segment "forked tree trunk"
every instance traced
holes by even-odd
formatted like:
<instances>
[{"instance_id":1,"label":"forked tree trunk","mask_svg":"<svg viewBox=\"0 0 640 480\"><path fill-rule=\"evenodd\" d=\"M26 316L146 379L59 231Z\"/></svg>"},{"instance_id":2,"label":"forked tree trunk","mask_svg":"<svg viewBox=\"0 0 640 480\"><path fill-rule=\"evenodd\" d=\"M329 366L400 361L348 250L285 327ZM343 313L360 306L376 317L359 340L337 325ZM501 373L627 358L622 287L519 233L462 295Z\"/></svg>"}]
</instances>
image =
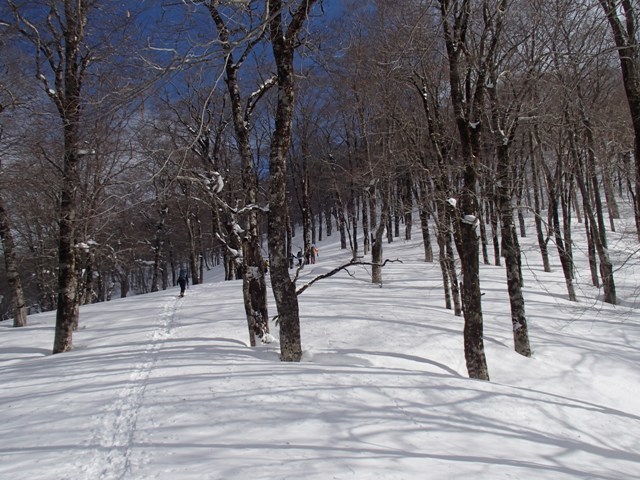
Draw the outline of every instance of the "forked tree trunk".
<instances>
[{"instance_id":1,"label":"forked tree trunk","mask_svg":"<svg viewBox=\"0 0 640 480\"><path fill-rule=\"evenodd\" d=\"M476 109L484 104L485 72L480 68L473 79L467 77L465 56L468 51L464 48L470 28L469 23L472 12L471 2L467 0L439 0L444 38L448 59L451 100L460 141L461 155L463 166L463 184L458 203L458 207L452 210L454 229L454 234L462 271L462 303L465 323L464 328L464 347L467 370L470 378L489 380L489 375L484 348L483 325L479 269L479 242L477 230L477 221L480 215L477 197L478 179L477 171L480 149L481 113ZM488 35L491 29L486 29L479 34Z\"/></svg>"},{"instance_id":2,"label":"forked tree trunk","mask_svg":"<svg viewBox=\"0 0 640 480\"><path fill-rule=\"evenodd\" d=\"M272 285L277 308L280 328L280 361L299 362L302 356L299 310L295 286L289 275L286 240L287 214L287 175L286 160L291 140L291 133L294 109L294 71L293 66L294 48L299 33L315 0L303 0L296 6L290 4L291 18L288 28L285 26L282 0L268 0L268 5L271 16L269 22L269 32L277 73L278 96L276 106L275 125L271 140L269 155L270 193L270 206L268 214L269 234L269 245Z\"/></svg>"}]
</instances>

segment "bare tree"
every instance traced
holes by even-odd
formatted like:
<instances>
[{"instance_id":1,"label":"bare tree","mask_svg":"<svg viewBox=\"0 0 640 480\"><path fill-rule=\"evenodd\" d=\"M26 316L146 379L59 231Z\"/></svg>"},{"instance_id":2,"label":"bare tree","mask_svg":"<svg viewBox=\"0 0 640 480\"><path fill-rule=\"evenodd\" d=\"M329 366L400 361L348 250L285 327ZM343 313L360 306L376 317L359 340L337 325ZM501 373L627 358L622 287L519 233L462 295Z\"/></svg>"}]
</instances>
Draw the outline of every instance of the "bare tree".
<instances>
[{"instance_id":1,"label":"bare tree","mask_svg":"<svg viewBox=\"0 0 640 480\"><path fill-rule=\"evenodd\" d=\"M294 52L300 34L311 9L316 0L301 0L297 2L289 2L287 10L281 0L268 0L270 41L276 65L278 93L274 127L269 157L270 187L270 196L268 220L269 226L269 252L272 284L278 312L280 331L281 361L300 361L302 353L298 302L294 284L289 275L286 239L286 232L288 223L286 189L286 160L291 139L295 97Z\"/></svg>"},{"instance_id":2,"label":"bare tree","mask_svg":"<svg viewBox=\"0 0 640 480\"><path fill-rule=\"evenodd\" d=\"M64 151L61 172L62 177L59 208L58 279L58 305L53 353L67 352L72 349L72 333L77 323L79 305L77 296L78 282L76 263L76 201L81 143L81 132L80 128L82 87L87 69L91 61L91 53L87 47L85 36L90 2L84 0L74 1L66 0L62 2L47 2L41 6L49 9L49 20L33 20L25 17L17 4L10 1L20 31L36 48L37 76L56 108L62 123Z\"/></svg>"},{"instance_id":3,"label":"bare tree","mask_svg":"<svg viewBox=\"0 0 640 480\"><path fill-rule=\"evenodd\" d=\"M486 83L489 103L489 121L494 143L497 161L496 184L496 195L500 221L502 246L501 250L505 263L515 351L530 358L531 353L522 287L521 256L514 216L514 210L512 200L515 192L511 149L519 123L519 116L529 91L531 80L535 78L532 72L525 68L519 74L513 73L514 78L509 81L500 77L512 75L509 71L511 65L505 60L503 53L494 48L487 58L487 67L489 71ZM500 36L505 27L505 17L507 13L508 1L501 1L492 16L492 24L496 37ZM517 51L524 47L524 41L515 32L511 32L508 51ZM504 102L503 84L511 84L507 102ZM515 72L520 65L527 66L516 58Z\"/></svg>"},{"instance_id":4,"label":"bare tree","mask_svg":"<svg viewBox=\"0 0 640 480\"><path fill-rule=\"evenodd\" d=\"M3 250L5 267L10 291L10 312L13 317L13 327L27 326L27 311L25 303L25 296L19 269L17 250L10 217L6 204L4 192L8 180L4 172L2 158L6 154L10 155L13 150L9 145L3 121L0 125L0 144L3 154L0 158L0 244ZM5 115L13 112L20 105L19 94L14 86L19 83L15 77L3 71L0 80L0 116L4 121ZM5 49L4 42L0 42L0 52L6 61L11 57L14 68L19 60Z\"/></svg>"},{"instance_id":5,"label":"bare tree","mask_svg":"<svg viewBox=\"0 0 640 480\"><path fill-rule=\"evenodd\" d=\"M82 297L78 255L80 214L78 201L81 191L83 168L90 158L91 146L85 135L84 123L94 115L96 119L107 110L114 111L139 91L134 91L137 86L135 81L115 95L116 82L102 83L96 80L102 76L91 77L92 91L88 95L86 87L89 70L115 53L118 45L128 34L127 26L131 26L132 16L126 10L116 10L121 6L111 5L116 11L106 11L109 5L87 0L39 0L29 2L6 0L13 15L13 26L30 45L34 60L34 74L45 96L50 100L60 122L59 129L54 131L61 144L59 159L49 158L59 177L58 206L58 280L56 325L53 352L58 354L72 349L72 332L77 326L80 302ZM132 61L123 67L133 70L134 66ZM90 95L96 95L95 102L88 102ZM92 28L94 23L102 28Z\"/></svg>"},{"instance_id":6,"label":"bare tree","mask_svg":"<svg viewBox=\"0 0 640 480\"><path fill-rule=\"evenodd\" d=\"M631 116L631 120L635 136L635 200L634 205L637 234L640 240L640 199L638 193L640 189L640 39L638 33L638 15L640 11L637 2L629 0L599 0L611 28L618 53L621 69L624 87Z\"/></svg>"},{"instance_id":7,"label":"bare tree","mask_svg":"<svg viewBox=\"0 0 640 480\"><path fill-rule=\"evenodd\" d=\"M477 196L478 180L478 166L481 155L480 139L484 110L485 88L488 72L485 62L490 50L497 48L499 31L494 35L492 24L477 25L474 8L476 3L469 0L439 0L443 33L449 65L449 80L451 91L451 99L460 140L461 155L463 164L463 187L453 211L456 244L461 263L463 312L465 321L464 332L465 355L468 373L471 378L490 380L484 351L483 330L479 268L479 248L477 230L480 213ZM486 0L480 6L486 18L496 13ZM471 36L477 30L481 38L475 39L478 50L472 53Z\"/></svg>"}]
</instances>

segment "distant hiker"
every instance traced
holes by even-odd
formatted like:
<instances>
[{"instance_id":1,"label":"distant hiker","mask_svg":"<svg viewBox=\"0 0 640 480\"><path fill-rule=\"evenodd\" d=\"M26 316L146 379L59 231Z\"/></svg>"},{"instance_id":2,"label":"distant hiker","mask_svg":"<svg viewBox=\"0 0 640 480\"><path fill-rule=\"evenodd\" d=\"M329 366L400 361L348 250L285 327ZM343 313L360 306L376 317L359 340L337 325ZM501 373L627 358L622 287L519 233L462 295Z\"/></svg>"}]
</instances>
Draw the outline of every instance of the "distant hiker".
<instances>
[{"instance_id":1,"label":"distant hiker","mask_svg":"<svg viewBox=\"0 0 640 480\"><path fill-rule=\"evenodd\" d=\"M186 268L182 267L181 266L179 273L178 279L177 281L180 287L180 297L184 297L185 290L187 285L188 285L188 277Z\"/></svg>"},{"instance_id":2,"label":"distant hiker","mask_svg":"<svg viewBox=\"0 0 640 480\"><path fill-rule=\"evenodd\" d=\"M289 268L292 269L293 269L296 261L296 257L292 252L289 258Z\"/></svg>"},{"instance_id":3,"label":"distant hiker","mask_svg":"<svg viewBox=\"0 0 640 480\"><path fill-rule=\"evenodd\" d=\"M297 254L298 267L300 267L302 266L303 258L303 254L302 249L300 249Z\"/></svg>"},{"instance_id":4,"label":"distant hiker","mask_svg":"<svg viewBox=\"0 0 640 480\"><path fill-rule=\"evenodd\" d=\"M311 263L314 264L316 263L316 259L318 255L318 250L315 245L312 245L311 250Z\"/></svg>"}]
</instances>

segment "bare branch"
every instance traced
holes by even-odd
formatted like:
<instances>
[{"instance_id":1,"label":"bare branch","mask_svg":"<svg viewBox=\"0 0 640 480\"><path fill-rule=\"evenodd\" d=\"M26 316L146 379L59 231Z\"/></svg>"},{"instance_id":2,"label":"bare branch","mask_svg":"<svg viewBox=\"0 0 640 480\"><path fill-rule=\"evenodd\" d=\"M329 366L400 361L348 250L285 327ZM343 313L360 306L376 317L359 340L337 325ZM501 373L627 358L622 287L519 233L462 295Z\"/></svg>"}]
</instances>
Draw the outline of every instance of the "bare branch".
<instances>
[{"instance_id":1,"label":"bare branch","mask_svg":"<svg viewBox=\"0 0 640 480\"><path fill-rule=\"evenodd\" d=\"M395 262L404 263L398 259L394 260L386 259L382 264L372 263L373 262L354 261L350 261L349 263L339 266L328 272L318 276L314 278L296 290L296 295L300 295L302 293L313 284L320 280L328 278L352 266L356 266L360 265L365 266L377 266L384 267L388 263L397 263ZM297 279L297 272L296 277Z\"/></svg>"}]
</instances>

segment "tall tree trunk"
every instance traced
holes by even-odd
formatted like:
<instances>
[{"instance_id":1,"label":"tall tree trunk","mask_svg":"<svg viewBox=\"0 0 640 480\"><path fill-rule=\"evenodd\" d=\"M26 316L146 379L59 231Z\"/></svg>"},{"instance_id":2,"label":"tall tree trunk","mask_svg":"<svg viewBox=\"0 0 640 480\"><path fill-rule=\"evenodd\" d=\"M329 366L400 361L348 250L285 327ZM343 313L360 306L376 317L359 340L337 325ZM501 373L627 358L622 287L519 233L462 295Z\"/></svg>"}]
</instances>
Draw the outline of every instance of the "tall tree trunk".
<instances>
[{"instance_id":1,"label":"tall tree trunk","mask_svg":"<svg viewBox=\"0 0 640 480\"><path fill-rule=\"evenodd\" d=\"M606 160L602 166L601 164L603 184L609 217L611 231L615 233L615 224L614 220L620 218L620 213L615 194L615 187L613 182L612 167L611 163Z\"/></svg>"},{"instance_id":2,"label":"tall tree trunk","mask_svg":"<svg viewBox=\"0 0 640 480\"><path fill-rule=\"evenodd\" d=\"M13 316L13 327L22 327L27 325L27 312L22 284L19 272L19 268L16 253L15 244L13 239L9 217L4 204L4 200L0 191L0 238L3 250L8 283L11 296L11 304Z\"/></svg>"},{"instance_id":3,"label":"tall tree trunk","mask_svg":"<svg viewBox=\"0 0 640 480\"><path fill-rule=\"evenodd\" d=\"M445 234L439 227L437 234L437 241L439 248L439 261L442 275L445 304L445 309L452 310L452 305L451 288L449 266L447 260L447 251L445 243Z\"/></svg>"},{"instance_id":4,"label":"tall tree trunk","mask_svg":"<svg viewBox=\"0 0 640 480\"><path fill-rule=\"evenodd\" d=\"M522 284L520 268L520 253L513 213L512 198L513 184L511 175L512 169L508 148L509 144L505 140L497 145L498 166L497 193L498 206L500 213L500 218L502 241L502 253L505 260L513 333L515 352L530 358L531 354L528 332L528 327L526 319L524 297L522 291Z\"/></svg>"},{"instance_id":5,"label":"tall tree trunk","mask_svg":"<svg viewBox=\"0 0 640 480\"><path fill-rule=\"evenodd\" d=\"M81 112L80 100L83 74L89 59L82 58L81 53L89 7L86 0L73 2L66 0L65 5L65 24L60 41L65 53L60 53L59 64L64 72L58 76L57 90L54 99L63 127L63 160L59 210L58 272L58 295L53 352L55 354L70 351L73 345L72 337L74 328L77 328L79 307L76 238L77 193L80 182L78 173L79 165L80 124Z\"/></svg>"},{"instance_id":6,"label":"tall tree trunk","mask_svg":"<svg viewBox=\"0 0 640 480\"><path fill-rule=\"evenodd\" d=\"M168 213L168 206L162 205L159 212L160 218L156 227L153 246L154 252L153 274L152 279L151 291L155 292L159 290L159 281L161 280L163 273L163 262L162 262L164 254L164 227L166 214Z\"/></svg>"},{"instance_id":7,"label":"tall tree trunk","mask_svg":"<svg viewBox=\"0 0 640 480\"><path fill-rule=\"evenodd\" d=\"M556 174L554 179L547 165L543 161L543 165L547 179L549 200L548 207L548 212L549 224L553 234L565 279L568 295L570 301L578 301L573 283L573 259L570 251L566 246L567 240L563 239L558 210L559 210L557 189L561 188L559 185L560 172L561 166L559 161L556 167Z\"/></svg>"},{"instance_id":8,"label":"tall tree trunk","mask_svg":"<svg viewBox=\"0 0 640 480\"><path fill-rule=\"evenodd\" d=\"M56 108L62 129L62 161L60 165L61 178L59 183L58 226L58 275L56 323L53 350L54 354L70 351L73 345L72 339L73 329L77 326L80 296L78 291L79 279L77 266L76 237L77 197L80 186L79 174L80 150L81 93L84 76L89 65L96 57L87 53L85 40L90 2L86 0L66 0L57 2L49 17L28 20L23 14L29 10L10 2L10 7L15 17L17 30L31 42L36 51L35 76Z\"/></svg>"},{"instance_id":9,"label":"tall tree trunk","mask_svg":"<svg viewBox=\"0 0 640 480\"><path fill-rule=\"evenodd\" d=\"M369 190L365 190L362 196L362 200L361 204L363 235L363 254L368 255L370 251L371 245L370 235L369 212L369 204L372 200Z\"/></svg>"},{"instance_id":10,"label":"tall tree trunk","mask_svg":"<svg viewBox=\"0 0 640 480\"><path fill-rule=\"evenodd\" d=\"M634 145L635 171L635 220L638 239L640 239L640 187L640 41L637 30L638 12L638 3L628 0L599 0L609 22L617 48L628 106L630 111L635 140Z\"/></svg>"},{"instance_id":11,"label":"tall tree trunk","mask_svg":"<svg viewBox=\"0 0 640 480\"><path fill-rule=\"evenodd\" d=\"M481 205L479 205L478 225L480 232L480 242L483 261L484 265L490 265L490 262L488 254L488 242L485 222L483 218Z\"/></svg>"},{"instance_id":12,"label":"tall tree trunk","mask_svg":"<svg viewBox=\"0 0 640 480\"><path fill-rule=\"evenodd\" d=\"M613 273L613 267L608 252L604 220L597 179L595 178L595 159L592 130L588 120L582 119L586 129L587 150L586 166L584 163L575 143L574 136L570 135L570 143L577 171L575 177L582 196L586 219L590 225L591 239L600 260L600 269L604 294L604 302L612 304L617 304L615 283ZM585 174L592 179L592 191L590 192L584 179ZM594 213L590 198L594 198L596 205L596 213Z\"/></svg>"},{"instance_id":13,"label":"tall tree trunk","mask_svg":"<svg viewBox=\"0 0 640 480\"><path fill-rule=\"evenodd\" d=\"M489 201L490 209L490 222L492 234L492 238L494 253L494 266L501 266L501 258L498 228L499 223L498 216L498 210L495 206L495 202Z\"/></svg>"},{"instance_id":14,"label":"tall tree trunk","mask_svg":"<svg viewBox=\"0 0 640 480\"><path fill-rule=\"evenodd\" d=\"M417 199L418 199L421 230L425 255L425 261L430 263L434 261L429 224L429 218L431 213L429 203L428 196L429 194L427 181L420 179L420 187L419 191L414 193Z\"/></svg>"},{"instance_id":15,"label":"tall tree trunk","mask_svg":"<svg viewBox=\"0 0 640 480\"><path fill-rule=\"evenodd\" d=\"M344 212L346 211L343 203L338 184L336 169L336 165L334 160L331 156L331 162L330 166L332 174L333 190L334 188L335 205L332 209L338 228L340 236L340 245L343 250L347 248L347 230ZM330 225L330 221L327 223Z\"/></svg>"},{"instance_id":16,"label":"tall tree trunk","mask_svg":"<svg viewBox=\"0 0 640 480\"><path fill-rule=\"evenodd\" d=\"M401 197L403 209L403 214L405 226L405 240L411 240L412 236L413 218L413 207L412 184L412 177L408 174L404 176L402 183L402 197Z\"/></svg>"},{"instance_id":17,"label":"tall tree trunk","mask_svg":"<svg viewBox=\"0 0 640 480\"><path fill-rule=\"evenodd\" d=\"M285 27L281 0L268 0L268 5L271 16L269 22L269 32L277 73L278 95L277 99L274 130L272 136L269 157L270 191L270 206L268 214L269 234L269 250L273 291L277 306L280 329L280 361L300 361L302 354L300 330L299 308L294 284L289 275L285 236L287 224L287 192L286 159L291 140L291 133L294 109L294 71L293 67L294 47L299 33L315 0L303 0L297 6L291 5L291 19L289 25Z\"/></svg>"},{"instance_id":18,"label":"tall tree trunk","mask_svg":"<svg viewBox=\"0 0 640 480\"><path fill-rule=\"evenodd\" d=\"M547 244L548 238L543 230L542 213L542 209L540 195L539 176L538 159L542 154L539 140L533 133L529 136L531 149L531 173L534 202L533 209L537 240L543 263L543 268L546 273L551 271Z\"/></svg>"},{"instance_id":19,"label":"tall tree trunk","mask_svg":"<svg viewBox=\"0 0 640 480\"><path fill-rule=\"evenodd\" d=\"M302 249L304 257L305 264L309 264L311 255L312 235L313 229L312 224L310 176L308 166L308 159L311 155L307 139L303 139L301 148L302 152L302 209L303 245Z\"/></svg>"},{"instance_id":20,"label":"tall tree trunk","mask_svg":"<svg viewBox=\"0 0 640 480\"><path fill-rule=\"evenodd\" d=\"M492 58L490 84L487 88L490 105L490 116L491 128L494 137L495 151L497 160L495 198L499 215L501 235L501 249L505 263L515 352L530 358L531 353L525 309L525 303L522 289L521 254L517 234L513 203L515 188L513 176L514 166L511 157L511 147L518 127L517 110L512 119L507 109L502 107L497 85L498 79L497 66Z\"/></svg>"},{"instance_id":21,"label":"tall tree trunk","mask_svg":"<svg viewBox=\"0 0 640 480\"><path fill-rule=\"evenodd\" d=\"M480 151L481 112L476 110L483 104L485 73L481 70L476 71L475 86L470 99L466 92L473 88L468 85L473 80L464 77L464 59L460 58L468 51L464 48L472 9L470 1L439 0L445 44L448 57L449 77L452 103L461 146L461 156L463 163L463 186L459 198L458 207L453 209L454 234L462 271L462 302L465 322L464 329L464 345L467 370L471 378L490 380L484 348L483 329L479 267L479 241L477 231L477 223L480 216L477 194L478 182L477 170Z\"/></svg>"},{"instance_id":22,"label":"tall tree trunk","mask_svg":"<svg viewBox=\"0 0 640 480\"><path fill-rule=\"evenodd\" d=\"M324 210L325 220L326 232L326 236L329 237L332 235L333 231L333 225L331 213L335 208L331 203L328 203Z\"/></svg>"},{"instance_id":23,"label":"tall tree trunk","mask_svg":"<svg viewBox=\"0 0 640 480\"><path fill-rule=\"evenodd\" d=\"M350 190L350 197L347 210L348 214L348 224L350 227L350 240L352 252L352 258L355 262L359 255L358 230L358 221L357 194L354 183L351 181Z\"/></svg>"},{"instance_id":24,"label":"tall tree trunk","mask_svg":"<svg viewBox=\"0 0 640 480\"><path fill-rule=\"evenodd\" d=\"M447 266L446 270L448 273L452 296L455 316L462 316L463 312L460 288L460 284L456 270L453 243L453 234L451 230L451 221L450 214L447 212L445 216L445 229L444 243L446 251L445 255L445 259Z\"/></svg>"},{"instance_id":25,"label":"tall tree trunk","mask_svg":"<svg viewBox=\"0 0 640 480\"><path fill-rule=\"evenodd\" d=\"M234 47L230 31L218 9L218 2L211 2L208 6L210 14L215 23L225 55L225 80L230 101L235 137L239 150L242 166L242 184L245 204L253 207L257 206L257 175L254 170L250 133L251 115L255 104L274 83L273 78L267 81L245 102L242 97L239 76L239 71L244 60L256 43L252 41L237 61L234 56ZM242 262L243 296L250 338L250 345L255 346L255 335L264 340L269 330L267 300L267 290L264 269L264 262L261 254L258 221L258 214L255 208L249 208L243 219L244 223L243 228L246 234L241 241L243 255ZM286 210L284 214L283 232L287 232Z\"/></svg>"}]
</instances>

